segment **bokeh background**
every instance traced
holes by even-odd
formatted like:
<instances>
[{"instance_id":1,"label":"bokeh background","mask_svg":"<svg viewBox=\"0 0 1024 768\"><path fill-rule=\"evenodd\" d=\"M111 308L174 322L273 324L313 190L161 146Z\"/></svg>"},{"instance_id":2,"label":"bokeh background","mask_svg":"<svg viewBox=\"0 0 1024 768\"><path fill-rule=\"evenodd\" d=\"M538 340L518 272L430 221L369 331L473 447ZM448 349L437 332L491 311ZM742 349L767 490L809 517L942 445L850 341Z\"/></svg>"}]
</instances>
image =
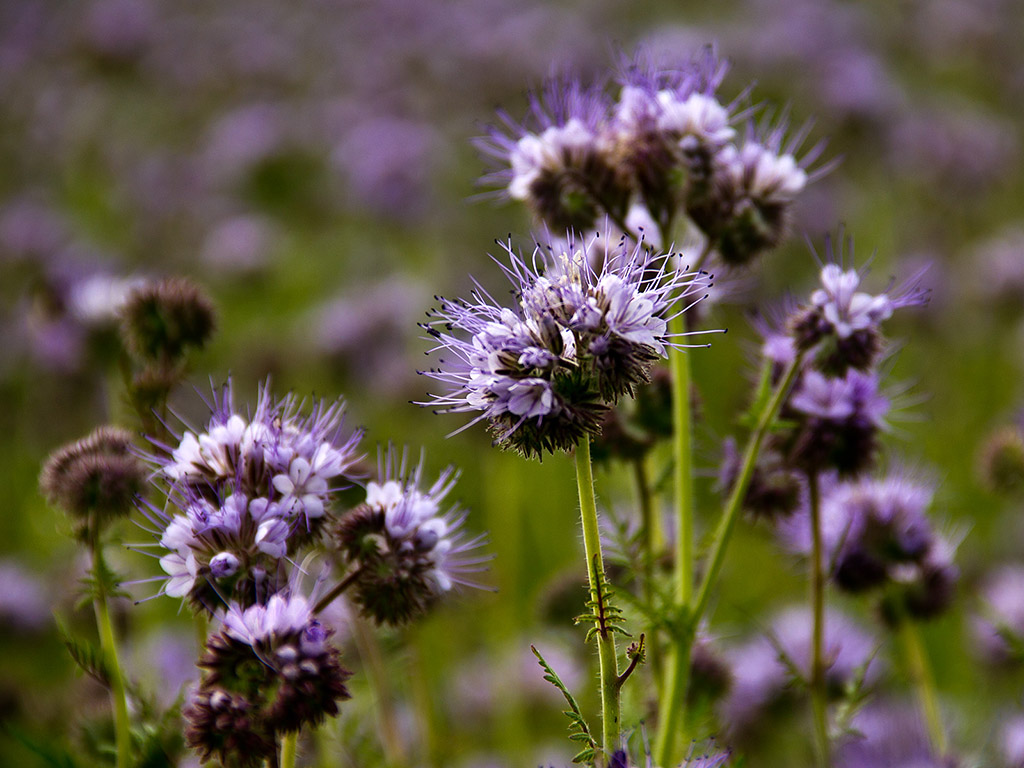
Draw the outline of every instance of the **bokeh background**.
<instances>
[{"instance_id":1,"label":"bokeh background","mask_svg":"<svg viewBox=\"0 0 1024 768\"><path fill-rule=\"evenodd\" d=\"M415 370L428 364L419 322L437 294L465 295L472 276L502 292L501 276L487 256L507 234L527 248L532 225L524 208L483 196L477 181L486 167L469 142L495 120L495 107L524 115L528 91L559 70L598 78L637 44L687 57L710 42L733 64L720 93L726 101L753 85L752 98L788 109L842 163L798 200L793 238L738 280L707 321L731 332L693 357L703 408L698 440L704 530L718 501L713 485L723 437L737 433L736 416L745 407L757 337L748 314L811 288L817 268L805 236L821 250L824 234L844 224L877 289L930 263L931 305L896 319L891 334L903 340L889 375L900 405L886 447L887 461L921 469L937 481L936 523L958 541L962 583L955 611L924 629L954 744L966 756L991 765L1000 722L1021 711L1021 672L987 669L973 649L970 628L978 585L993 566L1024 559L1022 504L993 495L977 480L977 456L988 433L1020 412L1024 353L1024 52L1024 5L1013 0L908 0L900 3L823 0L743 0L702 4L483 0L218 0L104 0L74 3L2 0L0 9L0 462L0 765L55 765L65 747L87 764L106 702L101 690L76 672L54 629L54 611L83 635L92 632L91 613L73 605L84 567L61 518L37 493L38 468L49 451L109 420L131 421L116 389L109 302L126 280L188 274L206 286L219 308L219 330L211 345L193 360L191 382L202 393L231 375L241 401L269 376L276 391L348 399L351 423L367 427L366 452L387 441L424 448L431 473L454 462L464 472L455 495L472 510L470 528L489 531L496 560L484 580L498 592L466 591L415 627L382 635L392 713L408 766L563 765L571 758L557 693L547 688L528 648L535 642L588 706L594 707L589 651L568 618L583 598L574 476L563 457L532 463L492 450L482 428L444 438L463 422L411 405L430 389ZM801 567L782 553L769 529L744 523L728 559L712 630L724 645L739 643L804 594ZM170 701L195 674L193 630L172 599L118 606L129 671ZM383 765L373 696L357 674L354 700L319 742L324 765ZM806 761L805 718L797 712L787 730L747 759L750 766ZM635 503L625 476L602 470L598 490L604 507L628 516ZM126 550L114 553L117 567L136 578L158 574L155 562ZM183 417L200 424L205 414L201 395L187 385L173 399ZM866 605L834 601L872 627ZM898 698L903 685L896 659L888 691ZM128 543L146 536L128 523L120 533ZM139 600L158 585L131 587ZM639 717L642 691L627 706Z\"/></svg>"}]
</instances>

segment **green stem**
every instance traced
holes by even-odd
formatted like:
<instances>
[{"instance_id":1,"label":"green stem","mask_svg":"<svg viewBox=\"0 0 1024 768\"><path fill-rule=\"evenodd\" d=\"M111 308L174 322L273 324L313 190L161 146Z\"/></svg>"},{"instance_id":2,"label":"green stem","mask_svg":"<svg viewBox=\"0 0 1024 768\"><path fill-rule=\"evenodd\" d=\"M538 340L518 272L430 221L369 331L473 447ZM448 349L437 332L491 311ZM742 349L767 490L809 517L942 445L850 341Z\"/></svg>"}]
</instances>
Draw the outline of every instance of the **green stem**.
<instances>
[{"instance_id":1,"label":"green stem","mask_svg":"<svg viewBox=\"0 0 1024 768\"><path fill-rule=\"evenodd\" d=\"M591 463L589 437L584 437L576 446L575 459L584 543L590 592L592 598L596 599L605 577ZM595 624L599 659L603 749L608 756L620 747L620 704L617 661L614 633L609 631L599 619Z\"/></svg>"},{"instance_id":2,"label":"green stem","mask_svg":"<svg viewBox=\"0 0 1024 768\"><path fill-rule=\"evenodd\" d=\"M317 602L312 612L314 614L319 614L326 608L352 584L358 577L361 571L361 567L356 567L351 571L329 592Z\"/></svg>"},{"instance_id":3,"label":"green stem","mask_svg":"<svg viewBox=\"0 0 1024 768\"><path fill-rule=\"evenodd\" d=\"M664 538L657 501L652 493L648 471L646 456L639 456L633 460L634 478L637 490L642 523L641 531L643 551L643 593L646 604L653 609L655 598L655 576L658 560L664 544ZM662 667L660 649L655 628L651 626L646 634L649 639L647 646L647 662L652 669L655 682L660 692Z\"/></svg>"},{"instance_id":4,"label":"green stem","mask_svg":"<svg viewBox=\"0 0 1024 768\"><path fill-rule=\"evenodd\" d=\"M281 740L280 755L279 768L295 768L296 762L297 742L298 732L283 734Z\"/></svg>"},{"instance_id":5,"label":"green stem","mask_svg":"<svg viewBox=\"0 0 1024 768\"><path fill-rule=\"evenodd\" d=\"M717 580L724 562L725 553L742 506L764 439L769 432L802 363L803 355L798 355L785 372L771 399L766 404L744 450L741 468L716 530L707 567L695 600L689 614L679 616L685 621L676 631L677 654L669 659L669 683L664 690L659 711L659 726L655 747L655 763L661 765L674 765L673 754L676 733L683 719L681 715L684 706L688 681L690 648L695 631L709 604L711 591Z\"/></svg>"},{"instance_id":6,"label":"green stem","mask_svg":"<svg viewBox=\"0 0 1024 768\"><path fill-rule=\"evenodd\" d=\"M131 744L130 725L123 672L120 664L115 635L107 601L105 575L107 571L98 534L94 534L91 539L96 587L94 606L99 634L101 652L103 653L110 671L110 692L114 718L117 768L127 768L131 760Z\"/></svg>"},{"instance_id":7,"label":"green stem","mask_svg":"<svg viewBox=\"0 0 1024 768\"><path fill-rule=\"evenodd\" d=\"M813 616L812 655L810 690L814 727L816 753L820 768L829 768L830 756L827 716L827 698L824 651L824 605L825 575L820 514L820 494L817 473L808 473L810 519L812 538L811 569L811 596Z\"/></svg>"},{"instance_id":8,"label":"green stem","mask_svg":"<svg viewBox=\"0 0 1024 768\"><path fill-rule=\"evenodd\" d=\"M905 656L912 682L917 692L933 749L940 759L946 755L948 747L946 733L942 723L934 680L917 625L904 618L899 629Z\"/></svg>"},{"instance_id":9,"label":"green stem","mask_svg":"<svg viewBox=\"0 0 1024 768\"><path fill-rule=\"evenodd\" d=\"M700 621L708 607L711 591L720 573L729 541L736 522L742 510L742 504L749 486L764 439L770 430L790 388L802 364L803 354L794 359L783 375L772 396L759 416L756 428L749 438L743 454L741 469L728 499L713 540L711 553L692 613L691 622L695 625Z\"/></svg>"}]
</instances>

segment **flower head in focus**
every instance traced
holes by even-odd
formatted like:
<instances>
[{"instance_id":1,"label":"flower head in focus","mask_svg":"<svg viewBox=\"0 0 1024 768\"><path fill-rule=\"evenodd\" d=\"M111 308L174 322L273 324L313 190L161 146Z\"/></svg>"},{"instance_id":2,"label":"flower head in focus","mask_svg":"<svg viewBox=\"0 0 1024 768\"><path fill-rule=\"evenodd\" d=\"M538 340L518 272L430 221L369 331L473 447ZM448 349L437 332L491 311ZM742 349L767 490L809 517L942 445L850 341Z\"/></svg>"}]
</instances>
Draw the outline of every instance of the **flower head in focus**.
<instances>
[{"instance_id":1,"label":"flower head in focus","mask_svg":"<svg viewBox=\"0 0 1024 768\"><path fill-rule=\"evenodd\" d=\"M213 401L211 417L205 431L185 431L176 447L154 442L158 452L148 457L156 469L153 479L168 488L168 506L141 505L142 512L157 528L158 541L153 546L168 577L161 592L176 597L188 597L194 607L212 612L222 601L233 600L249 606L277 591L286 582L285 559L311 544L321 533L334 492L348 486L359 457L356 452L361 431L342 437L344 403L314 403L307 413L293 396L274 402L267 387L262 387L252 417L245 417L235 409L230 381Z\"/></svg>"},{"instance_id":2,"label":"flower head in focus","mask_svg":"<svg viewBox=\"0 0 1024 768\"><path fill-rule=\"evenodd\" d=\"M623 241L595 269L587 255L591 245L571 237L564 248L538 246L529 263L505 245L511 264L503 268L512 283L519 307L503 307L479 287L472 302L444 300L425 328L437 342L435 349L445 353L438 368L424 373L450 387L448 394L435 396L430 404L440 406L439 412L481 412L474 421L487 419L498 444L529 456L573 448L579 440L598 433L605 411L621 397L649 379L651 365L671 347L687 346L681 337L668 333L668 321L703 297L708 282L703 275L667 269L668 256L651 254L641 243L633 247Z\"/></svg>"}]
</instances>

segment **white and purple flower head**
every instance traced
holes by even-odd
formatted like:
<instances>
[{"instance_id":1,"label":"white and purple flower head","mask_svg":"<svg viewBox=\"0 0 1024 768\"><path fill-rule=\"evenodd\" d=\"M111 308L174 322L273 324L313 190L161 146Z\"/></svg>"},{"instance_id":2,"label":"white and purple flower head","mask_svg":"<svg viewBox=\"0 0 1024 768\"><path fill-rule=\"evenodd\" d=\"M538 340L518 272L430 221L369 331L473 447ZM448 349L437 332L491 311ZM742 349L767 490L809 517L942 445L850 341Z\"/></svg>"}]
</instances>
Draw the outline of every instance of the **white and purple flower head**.
<instances>
[{"instance_id":1,"label":"white and purple flower head","mask_svg":"<svg viewBox=\"0 0 1024 768\"><path fill-rule=\"evenodd\" d=\"M625 212L630 191L615 167L612 153L613 145L608 130L609 103L602 87L585 87L578 80L567 78L549 82L543 90L531 98L530 117L521 125L504 113L499 114L503 125L494 127L476 143L482 153L495 161L499 169L484 177L483 181L502 187L510 198L526 202L542 221L554 228L588 228L593 226L601 210L610 210L613 214Z\"/></svg>"},{"instance_id":2,"label":"white and purple flower head","mask_svg":"<svg viewBox=\"0 0 1024 768\"><path fill-rule=\"evenodd\" d=\"M423 611L431 602L452 590L455 585L480 587L469 575L484 571L491 556L474 554L486 541L486 535L468 536L463 528L468 512L455 505L443 509L444 501L455 485L457 474L453 467L446 468L429 488L423 485L423 456L414 467L410 467L406 450L399 454L390 446L379 458L378 479L367 484L366 502L342 518L337 527L336 536L340 547L354 566L354 600L365 613L381 623L401 623Z\"/></svg>"},{"instance_id":3,"label":"white and purple flower head","mask_svg":"<svg viewBox=\"0 0 1024 768\"><path fill-rule=\"evenodd\" d=\"M797 346L805 351L816 348L815 365L823 370L842 374L848 367L866 371L876 364L882 345L881 324L892 316L895 310L911 306L919 306L927 302L929 292L920 286L921 271L899 286L891 284L878 295L859 290L864 274L858 270L844 268L844 250L848 250L852 260L853 246L851 238L844 241L840 232L838 249L834 248L832 238L826 239L826 258L820 273L821 286L811 294L809 305L795 314L790 324Z\"/></svg>"},{"instance_id":4,"label":"white and purple flower head","mask_svg":"<svg viewBox=\"0 0 1024 768\"><path fill-rule=\"evenodd\" d=\"M156 555L168 577L161 592L174 597L188 597L195 607L211 611L223 600L233 599L249 605L283 585L285 560L317 537L333 493L347 486L358 457L356 453L360 430L341 439L343 404L314 403L308 415L302 415L302 405L292 397L273 402L267 387L261 388L256 409L250 418L239 414L234 407L230 382L213 402L211 420L204 432L186 431L176 447L154 442L162 453L148 457L156 467L153 480L167 485L169 503L163 508L143 503L142 512L156 528Z\"/></svg>"},{"instance_id":5,"label":"white and purple flower head","mask_svg":"<svg viewBox=\"0 0 1024 768\"><path fill-rule=\"evenodd\" d=\"M595 269L587 252L593 246L570 235L565 248L538 245L530 262L515 253L510 243L503 244L511 263L501 266L513 284L520 305L514 309L501 306L479 285L471 302L444 300L425 328L437 342L436 349L449 355L439 361L441 367L424 373L450 386L448 394L434 396L430 404L440 406L439 412L481 412L473 422L488 419L497 443L529 455L572 448L582 437L598 433L601 416L617 399L648 379L649 367L671 347L686 347L684 336L668 332L668 321L704 297L708 281L704 275L668 269L669 256L652 254L641 244L630 246L624 240Z\"/></svg>"}]
</instances>

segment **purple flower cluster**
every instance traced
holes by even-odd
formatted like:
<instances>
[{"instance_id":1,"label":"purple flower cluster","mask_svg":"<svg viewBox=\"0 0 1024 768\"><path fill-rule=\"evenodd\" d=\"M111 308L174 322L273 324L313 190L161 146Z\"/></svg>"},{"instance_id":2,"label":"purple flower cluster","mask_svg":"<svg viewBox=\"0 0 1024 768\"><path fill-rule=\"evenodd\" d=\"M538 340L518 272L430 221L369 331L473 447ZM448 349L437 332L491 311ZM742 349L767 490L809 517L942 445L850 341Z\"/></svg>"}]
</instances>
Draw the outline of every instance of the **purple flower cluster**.
<instances>
[{"instance_id":1,"label":"purple flower cluster","mask_svg":"<svg viewBox=\"0 0 1024 768\"><path fill-rule=\"evenodd\" d=\"M866 478L825 484L821 504L821 529L824 554L834 582L840 589L853 593L881 591L883 618L896 623L904 617L927 618L942 612L950 605L960 573L952 559L953 547L935 531L926 513L932 503L933 491L929 486L898 472L883 478ZM781 535L790 549L805 555L811 553L811 537L807 506L780 526Z\"/></svg>"},{"instance_id":2,"label":"purple flower cluster","mask_svg":"<svg viewBox=\"0 0 1024 768\"><path fill-rule=\"evenodd\" d=\"M684 339L668 332L668 320L688 307L677 304L707 289L704 275L668 269L669 256L651 254L642 243L632 246L623 241L605 257L599 268L592 267L590 254L593 244L571 238L564 248L537 246L531 264L515 253L510 244L505 245L511 265L503 268L519 301L516 309L501 306L482 287L477 289L472 302L444 300L425 328L447 356L439 361L442 367L424 373L450 387L448 394L434 396L430 403L443 412L481 412L473 421L488 420L497 443L528 456L572 448L580 439L598 433L602 416L611 405L649 379L649 368L670 347L685 347Z\"/></svg>"},{"instance_id":3,"label":"purple flower cluster","mask_svg":"<svg viewBox=\"0 0 1024 768\"><path fill-rule=\"evenodd\" d=\"M365 502L344 516L337 525L335 535L339 547L348 557L354 580L354 601L364 613L380 623L401 623L421 613L433 601L452 590L454 584L478 586L468 575L483 571L491 557L471 554L485 542L486 536L467 537L462 528L467 513L455 505L443 511L442 504L454 486L458 475L452 467L447 468L430 487L422 487L423 460L410 469L405 451L400 458L391 447L379 461L378 480L368 483Z\"/></svg>"},{"instance_id":4,"label":"purple flower cluster","mask_svg":"<svg viewBox=\"0 0 1024 768\"><path fill-rule=\"evenodd\" d=\"M249 606L278 591L286 581L284 561L318 536L333 492L349 485L357 454L361 430L342 438L344 403L315 403L307 416L293 396L274 402L267 387L261 389L255 411L249 419L236 411L230 382L214 401L213 414L204 432L186 431L175 447L157 443L158 452L150 457L156 468L156 478L168 485L169 507L146 505L143 511L158 528L160 565L169 576L161 591L173 597L188 597L194 605L212 611L222 600L234 599Z\"/></svg>"},{"instance_id":5,"label":"purple flower cluster","mask_svg":"<svg viewBox=\"0 0 1024 768\"><path fill-rule=\"evenodd\" d=\"M686 214L716 246L725 263L741 265L779 242L785 231L789 206L810 180L821 173L808 170L820 154L820 146L797 158L807 130L798 130L790 136L785 118L751 123L741 137L733 126L751 113L720 102L715 94L728 69L709 48L689 61L663 65L645 52L622 64L617 99L613 100L604 87L586 87L573 80L553 83L533 100L530 119L522 126L503 114L504 125L479 142L483 152L496 160L500 169L484 179L505 188L510 198L524 201L544 224L556 229L592 229L605 214L620 224L626 222L638 205L664 236L680 211Z\"/></svg>"}]
</instances>

